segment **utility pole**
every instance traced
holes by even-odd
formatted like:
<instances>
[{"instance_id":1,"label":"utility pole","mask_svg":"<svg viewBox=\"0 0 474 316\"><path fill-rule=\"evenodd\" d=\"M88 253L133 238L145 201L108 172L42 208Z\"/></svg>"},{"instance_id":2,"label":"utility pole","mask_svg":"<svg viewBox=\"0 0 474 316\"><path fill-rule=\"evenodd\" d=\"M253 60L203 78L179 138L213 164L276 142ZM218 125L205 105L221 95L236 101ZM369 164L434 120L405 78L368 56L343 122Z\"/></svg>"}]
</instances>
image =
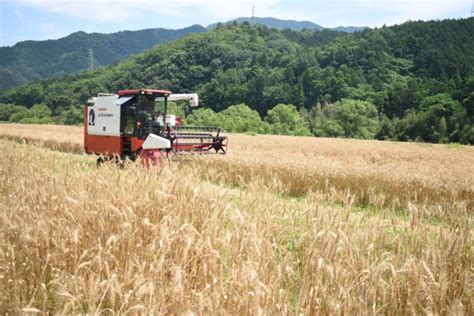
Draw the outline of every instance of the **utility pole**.
<instances>
[{"instance_id":1,"label":"utility pole","mask_svg":"<svg viewBox=\"0 0 474 316\"><path fill-rule=\"evenodd\" d=\"M89 50L89 69L92 70L94 69L93 54L93 50L91 47Z\"/></svg>"}]
</instances>

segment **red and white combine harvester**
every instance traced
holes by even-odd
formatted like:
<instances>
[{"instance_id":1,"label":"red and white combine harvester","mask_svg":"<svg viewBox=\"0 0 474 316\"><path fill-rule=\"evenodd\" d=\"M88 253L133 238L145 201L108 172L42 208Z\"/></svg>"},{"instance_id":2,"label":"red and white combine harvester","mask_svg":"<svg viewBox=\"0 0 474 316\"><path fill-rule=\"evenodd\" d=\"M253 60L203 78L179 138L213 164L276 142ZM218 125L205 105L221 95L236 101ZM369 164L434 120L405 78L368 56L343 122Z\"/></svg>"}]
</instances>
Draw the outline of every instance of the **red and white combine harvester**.
<instances>
[{"instance_id":1,"label":"red and white combine harvester","mask_svg":"<svg viewBox=\"0 0 474 316\"><path fill-rule=\"evenodd\" d=\"M101 94L89 100L89 105L84 108L84 147L86 153L99 155L98 163L111 158L123 160L129 159L133 161L140 157L146 164L162 165L163 159L171 154L194 153L208 153L212 151L226 153L227 143L227 136L220 136L220 128L215 126L183 126L181 117L168 114L168 101L188 101L190 107L198 107L198 94L174 94L166 90L136 89L133 90L121 90L114 94Z\"/></svg>"}]
</instances>

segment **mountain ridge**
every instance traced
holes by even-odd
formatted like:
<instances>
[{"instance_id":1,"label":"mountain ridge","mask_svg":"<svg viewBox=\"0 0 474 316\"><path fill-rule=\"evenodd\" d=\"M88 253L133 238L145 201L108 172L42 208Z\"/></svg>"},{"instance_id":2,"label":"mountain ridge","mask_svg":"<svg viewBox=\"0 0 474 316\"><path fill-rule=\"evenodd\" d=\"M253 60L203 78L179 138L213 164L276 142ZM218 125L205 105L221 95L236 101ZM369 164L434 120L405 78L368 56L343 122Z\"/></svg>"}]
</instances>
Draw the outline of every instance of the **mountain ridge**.
<instances>
[{"instance_id":1,"label":"mountain ridge","mask_svg":"<svg viewBox=\"0 0 474 316\"><path fill-rule=\"evenodd\" d=\"M191 33L206 32L205 28L199 25L193 25L185 28L173 30L174 29L155 28L136 31L121 31L113 33L87 33L83 31L77 31L62 38L40 41L27 40L19 42L12 46L0 47L0 90L42 79L66 75L88 69L90 61L89 49L93 49L93 59L94 67L106 66L118 63L132 54L141 53L145 50L159 44L173 41Z\"/></svg>"},{"instance_id":2,"label":"mountain ridge","mask_svg":"<svg viewBox=\"0 0 474 316\"><path fill-rule=\"evenodd\" d=\"M241 24L247 22L252 25L256 24L260 24L266 26L270 28L275 28L280 30L289 29L295 31L300 31L304 29L321 31L327 29L343 32L350 33L361 31L369 27L363 26L359 27L355 26L339 26L334 28L330 28L322 26L316 23L309 21L300 21L289 19L280 19L273 17L241 17L224 22L219 22L210 24L205 28L209 29L207 30L215 28L219 24L224 25L231 24L234 22Z\"/></svg>"}]
</instances>

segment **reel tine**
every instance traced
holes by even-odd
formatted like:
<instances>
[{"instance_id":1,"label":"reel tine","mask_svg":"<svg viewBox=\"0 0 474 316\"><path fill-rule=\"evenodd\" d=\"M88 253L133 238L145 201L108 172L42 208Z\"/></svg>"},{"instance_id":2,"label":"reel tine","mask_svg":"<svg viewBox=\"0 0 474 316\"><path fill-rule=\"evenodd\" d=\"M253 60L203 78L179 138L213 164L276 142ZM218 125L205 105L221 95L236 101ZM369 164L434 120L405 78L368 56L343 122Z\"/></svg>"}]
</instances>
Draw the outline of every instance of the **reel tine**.
<instances>
[{"instance_id":1,"label":"reel tine","mask_svg":"<svg viewBox=\"0 0 474 316\"><path fill-rule=\"evenodd\" d=\"M220 150L225 153L223 146L226 141L227 137L223 136L220 136L221 128L216 126L179 126L169 134L169 138L173 137L172 142L172 149L175 154L187 154L191 153L202 154L209 154L211 149L214 149L217 154Z\"/></svg>"}]
</instances>

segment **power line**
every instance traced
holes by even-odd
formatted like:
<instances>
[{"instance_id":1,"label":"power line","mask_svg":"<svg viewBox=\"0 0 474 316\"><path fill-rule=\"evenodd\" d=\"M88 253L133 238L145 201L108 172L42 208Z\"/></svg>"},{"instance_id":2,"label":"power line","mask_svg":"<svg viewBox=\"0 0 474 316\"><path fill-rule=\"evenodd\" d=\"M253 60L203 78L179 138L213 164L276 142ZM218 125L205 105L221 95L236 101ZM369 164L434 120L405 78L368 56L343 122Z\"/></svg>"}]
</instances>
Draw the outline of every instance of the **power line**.
<instances>
[{"instance_id":1,"label":"power line","mask_svg":"<svg viewBox=\"0 0 474 316\"><path fill-rule=\"evenodd\" d=\"M89 68L90 70L94 69L93 54L93 50L91 47L89 50Z\"/></svg>"}]
</instances>

